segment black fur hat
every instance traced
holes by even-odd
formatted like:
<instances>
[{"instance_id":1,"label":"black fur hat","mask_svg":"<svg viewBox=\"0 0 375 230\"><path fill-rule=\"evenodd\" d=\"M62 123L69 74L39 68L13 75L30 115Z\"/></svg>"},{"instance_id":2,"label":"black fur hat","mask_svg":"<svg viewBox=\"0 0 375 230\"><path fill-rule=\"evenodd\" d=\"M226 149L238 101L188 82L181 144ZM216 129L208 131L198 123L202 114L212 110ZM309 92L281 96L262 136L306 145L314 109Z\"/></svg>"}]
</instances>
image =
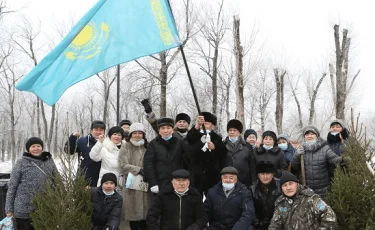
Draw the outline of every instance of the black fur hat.
<instances>
[{"instance_id":1,"label":"black fur hat","mask_svg":"<svg viewBox=\"0 0 375 230\"><path fill-rule=\"evenodd\" d=\"M202 112L201 115L204 116L204 120L207 122L211 122L212 124L216 126L217 122L217 117L213 114L209 112Z\"/></svg>"},{"instance_id":2,"label":"black fur hat","mask_svg":"<svg viewBox=\"0 0 375 230\"><path fill-rule=\"evenodd\" d=\"M256 173L275 173L276 171L275 165L269 161L261 161L257 163L256 168Z\"/></svg>"},{"instance_id":3,"label":"black fur hat","mask_svg":"<svg viewBox=\"0 0 375 230\"><path fill-rule=\"evenodd\" d=\"M243 126L241 122L242 121L240 121L236 119L234 119L230 120L227 124L227 132L228 132L230 128L234 128L238 130L241 134L243 130Z\"/></svg>"},{"instance_id":4,"label":"black fur hat","mask_svg":"<svg viewBox=\"0 0 375 230\"><path fill-rule=\"evenodd\" d=\"M175 121L176 123L181 120L185 120L190 126L191 119L189 115L185 113L180 113L176 115Z\"/></svg>"},{"instance_id":5,"label":"black fur hat","mask_svg":"<svg viewBox=\"0 0 375 230\"><path fill-rule=\"evenodd\" d=\"M32 145L37 144L41 145L42 146L42 150L43 148L44 143L43 142L40 138L36 137L31 137L31 139L30 137L26 143L26 151L29 152L29 149Z\"/></svg>"}]
</instances>

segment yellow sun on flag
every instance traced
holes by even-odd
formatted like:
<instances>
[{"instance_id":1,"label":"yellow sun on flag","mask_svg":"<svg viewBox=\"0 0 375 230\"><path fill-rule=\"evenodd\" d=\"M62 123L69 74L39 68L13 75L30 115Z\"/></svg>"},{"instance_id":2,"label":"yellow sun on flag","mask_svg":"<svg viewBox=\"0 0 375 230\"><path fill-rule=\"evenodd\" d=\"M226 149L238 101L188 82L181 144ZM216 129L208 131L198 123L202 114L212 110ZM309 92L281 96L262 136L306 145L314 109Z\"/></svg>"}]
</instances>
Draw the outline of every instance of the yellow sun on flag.
<instances>
[{"instance_id":1,"label":"yellow sun on flag","mask_svg":"<svg viewBox=\"0 0 375 230\"><path fill-rule=\"evenodd\" d=\"M70 45L70 47L76 50L79 50L84 49L92 45L96 39L97 37L97 26L95 25L96 24L91 22L85 26L72 42Z\"/></svg>"}]
</instances>

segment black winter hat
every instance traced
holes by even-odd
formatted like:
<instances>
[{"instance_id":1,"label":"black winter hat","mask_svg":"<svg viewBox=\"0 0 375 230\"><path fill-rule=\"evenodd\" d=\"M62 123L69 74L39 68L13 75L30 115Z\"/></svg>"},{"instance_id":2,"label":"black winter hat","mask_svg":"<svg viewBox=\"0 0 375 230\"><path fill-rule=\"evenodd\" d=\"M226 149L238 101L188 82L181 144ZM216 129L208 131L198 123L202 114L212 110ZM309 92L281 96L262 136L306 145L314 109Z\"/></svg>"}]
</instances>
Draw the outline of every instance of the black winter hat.
<instances>
[{"instance_id":1,"label":"black winter hat","mask_svg":"<svg viewBox=\"0 0 375 230\"><path fill-rule=\"evenodd\" d=\"M205 117L204 118L205 122L210 122L214 125L216 126L217 122L217 117L213 114L209 112L202 112L201 115Z\"/></svg>"},{"instance_id":2,"label":"black winter hat","mask_svg":"<svg viewBox=\"0 0 375 230\"><path fill-rule=\"evenodd\" d=\"M281 176L280 181L280 187L285 183L291 181L293 181L299 183L299 181L296 176L291 173L287 171L284 171Z\"/></svg>"},{"instance_id":3,"label":"black winter hat","mask_svg":"<svg viewBox=\"0 0 375 230\"><path fill-rule=\"evenodd\" d=\"M255 135L255 136L257 140L257 132L253 129L249 129L245 131L244 136L245 141L248 137L248 136L252 134Z\"/></svg>"},{"instance_id":4,"label":"black winter hat","mask_svg":"<svg viewBox=\"0 0 375 230\"><path fill-rule=\"evenodd\" d=\"M172 118L168 118L164 117L166 118L159 118L157 122L158 128L161 128L159 127L167 125L172 127L173 129L174 125L174 120Z\"/></svg>"},{"instance_id":5,"label":"black winter hat","mask_svg":"<svg viewBox=\"0 0 375 230\"><path fill-rule=\"evenodd\" d=\"M93 121L91 124L91 128L90 128L91 130L95 128L101 128L105 130L106 128L106 126L103 121L97 120Z\"/></svg>"},{"instance_id":6,"label":"black winter hat","mask_svg":"<svg viewBox=\"0 0 375 230\"><path fill-rule=\"evenodd\" d=\"M108 136L109 138L115 133L120 133L122 136L123 138L125 135L125 134L123 130L120 126L115 126L111 128L110 128L108 132Z\"/></svg>"},{"instance_id":7,"label":"black winter hat","mask_svg":"<svg viewBox=\"0 0 375 230\"><path fill-rule=\"evenodd\" d=\"M172 178L174 179L178 178L189 179L190 174L189 171L188 171L184 169L177 169L179 170L175 170L172 174Z\"/></svg>"},{"instance_id":8,"label":"black winter hat","mask_svg":"<svg viewBox=\"0 0 375 230\"><path fill-rule=\"evenodd\" d=\"M113 173L107 173L103 175L101 181L101 187L103 184L104 183L108 181L111 181L115 183L116 187L117 185L117 176Z\"/></svg>"},{"instance_id":9,"label":"black winter hat","mask_svg":"<svg viewBox=\"0 0 375 230\"><path fill-rule=\"evenodd\" d=\"M277 145L277 137L275 133L275 132L268 130L269 131L265 131L262 135L262 139L263 141L266 136L267 136L271 137L274 141L274 146Z\"/></svg>"},{"instance_id":10,"label":"black winter hat","mask_svg":"<svg viewBox=\"0 0 375 230\"><path fill-rule=\"evenodd\" d=\"M176 115L175 121L176 123L181 120L185 120L190 126L191 119L189 115L185 113L180 113Z\"/></svg>"},{"instance_id":11,"label":"black winter hat","mask_svg":"<svg viewBox=\"0 0 375 230\"><path fill-rule=\"evenodd\" d=\"M242 121L240 121L236 119L234 119L230 120L227 124L227 132L228 132L230 128L234 128L238 130L241 134L243 130L243 126L241 122Z\"/></svg>"},{"instance_id":12,"label":"black winter hat","mask_svg":"<svg viewBox=\"0 0 375 230\"><path fill-rule=\"evenodd\" d=\"M275 173L276 171L275 165L269 161L261 161L257 163L256 167L256 171L257 175L259 173Z\"/></svg>"},{"instance_id":13,"label":"black winter hat","mask_svg":"<svg viewBox=\"0 0 375 230\"><path fill-rule=\"evenodd\" d=\"M40 144L42 146L42 150L43 148L44 143L43 142L40 138L36 137L32 137L28 139L26 143L26 151L29 152L29 148L33 145L36 144Z\"/></svg>"},{"instance_id":14,"label":"black winter hat","mask_svg":"<svg viewBox=\"0 0 375 230\"><path fill-rule=\"evenodd\" d=\"M130 120L127 120L125 119L121 121L120 122L118 126L122 127L124 124L125 126L125 124L130 126L132 123Z\"/></svg>"},{"instance_id":15,"label":"black winter hat","mask_svg":"<svg viewBox=\"0 0 375 230\"><path fill-rule=\"evenodd\" d=\"M223 168L220 173L220 175L227 174L239 175L238 174L238 170L235 168L231 166L226 166L228 167Z\"/></svg>"}]
</instances>

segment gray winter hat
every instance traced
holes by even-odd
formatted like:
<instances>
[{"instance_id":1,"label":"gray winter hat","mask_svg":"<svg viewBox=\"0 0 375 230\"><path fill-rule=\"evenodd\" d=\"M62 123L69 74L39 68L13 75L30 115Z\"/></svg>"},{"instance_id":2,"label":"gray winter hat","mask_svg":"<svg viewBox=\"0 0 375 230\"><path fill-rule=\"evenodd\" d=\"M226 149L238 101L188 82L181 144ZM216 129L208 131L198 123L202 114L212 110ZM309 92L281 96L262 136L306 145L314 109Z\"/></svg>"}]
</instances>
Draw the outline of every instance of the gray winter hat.
<instances>
[{"instance_id":1,"label":"gray winter hat","mask_svg":"<svg viewBox=\"0 0 375 230\"><path fill-rule=\"evenodd\" d=\"M303 137L306 133L311 132L315 133L317 137L320 137L320 133L318 129L314 126L306 126L303 130Z\"/></svg>"},{"instance_id":2,"label":"gray winter hat","mask_svg":"<svg viewBox=\"0 0 375 230\"><path fill-rule=\"evenodd\" d=\"M343 129L347 127L346 126L345 124L342 120L338 119L336 119L332 121L330 125L330 127L335 124L339 124Z\"/></svg>"},{"instance_id":3,"label":"gray winter hat","mask_svg":"<svg viewBox=\"0 0 375 230\"><path fill-rule=\"evenodd\" d=\"M134 123L132 124L131 124L129 132L130 133L137 131L141 131L141 132L145 133L145 128L143 124L141 123Z\"/></svg>"},{"instance_id":4,"label":"gray winter hat","mask_svg":"<svg viewBox=\"0 0 375 230\"><path fill-rule=\"evenodd\" d=\"M279 141L279 139L285 139L289 144L290 142L290 140L288 135L286 134L279 134L278 139L277 137L277 141Z\"/></svg>"},{"instance_id":5,"label":"gray winter hat","mask_svg":"<svg viewBox=\"0 0 375 230\"><path fill-rule=\"evenodd\" d=\"M223 168L220 173L220 175L227 174L239 175L238 174L238 170L235 168L231 166L226 166L228 167Z\"/></svg>"}]
</instances>

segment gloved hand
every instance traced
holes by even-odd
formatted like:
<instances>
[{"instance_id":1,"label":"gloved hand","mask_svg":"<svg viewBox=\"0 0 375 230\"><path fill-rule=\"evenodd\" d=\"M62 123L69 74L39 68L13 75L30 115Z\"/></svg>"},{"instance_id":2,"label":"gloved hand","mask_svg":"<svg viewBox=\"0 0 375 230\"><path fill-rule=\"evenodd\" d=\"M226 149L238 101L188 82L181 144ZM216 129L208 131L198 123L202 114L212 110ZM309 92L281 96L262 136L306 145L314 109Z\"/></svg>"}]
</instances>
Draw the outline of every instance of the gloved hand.
<instances>
[{"instance_id":1,"label":"gloved hand","mask_svg":"<svg viewBox=\"0 0 375 230\"><path fill-rule=\"evenodd\" d=\"M151 192L157 194L159 192L159 188L157 184L156 186L154 186L150 188Z\"/></svg>"},{"instance_id":2,"label":"gloved hand","mask_svg":"<svg viewBox=\"0 0 375 230\"><path fill-rule=\"evenodd\" d=\"M302 145L298 147L295 154L299 157L305 153L303 146Z\"/></svg>"},{"instance_id":3,"label":"gloved hand","mask_svg":"<svg viewBox=\"0 0 375 230\"><path fill-rule=\"evenodd\" d=\"M150 104L148 99L144 99L141 101L141 105L142 104L144 108L146 113L150 113L152 112L152 108Z\"/></svg>"},{"instance_id":4,"label":"gloved hand","mask_svg":"<svg viewBox=\"0 0 375 230\"><path fill-rule=\"evenodd\" d=\"M138 173L139 174L143 176L144 176L144 172L142 167Z\"/></svg>"}]
</instances>

